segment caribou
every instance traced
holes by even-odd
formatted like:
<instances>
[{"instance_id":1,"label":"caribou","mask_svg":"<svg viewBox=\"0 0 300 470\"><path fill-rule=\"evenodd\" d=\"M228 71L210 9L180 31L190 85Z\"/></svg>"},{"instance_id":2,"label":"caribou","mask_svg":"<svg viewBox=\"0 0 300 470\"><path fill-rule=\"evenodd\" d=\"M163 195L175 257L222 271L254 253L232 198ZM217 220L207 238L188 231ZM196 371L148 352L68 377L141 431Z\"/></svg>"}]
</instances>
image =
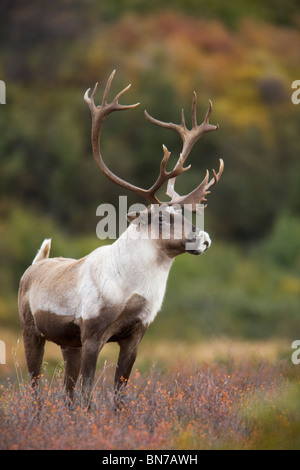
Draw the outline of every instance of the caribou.
<instances>
[{"instance_id":1,"label":"caribou","mask_svg":"<svg viewBox=\"0 0 300 470\"><path fill-rule=\"evenodd\" d=\"M75 387L80 375L82 401L86 406L90 401L98 356L103 346L109 342L117 342L120 347L114 382L114 389L117 395L127 382L136 358L139 344L146 330L162 306L168 275L175 257L184 253L196 255L204 253L212 244L209 235L193 225L192 221L187 221L182 212L183 205L188 204L192 212L196 212L212 188L220 179L225 165L220 158L218 174L214 171L210 180L208 170L200 185L187 195L179 195L175 190L176 178L191 168L184 163L197 140L205 133L217 130L219 126L210 124L209 120L212 110L211 100L203 122L198 126L196 108L197 97L194 91L192 103L192 129L187 129L183 110L180 124L162 122L152 117L145 111L145 116L151 123L175 131L182 140L182 150L172 171L166 171L170 155L168 149L164 146L158 177L150 189L143 189L120 178L107 167L102 157L100 142L100 135L104 121L113 112L132 109L140 104L123 105L118 102L130 85L118 93L112 101L108 103L108 96L115 71L113 71L106 84L101 105L96 106L94 100L98 85L96 84L90 96L90 88L86 91L84 98L90 110L92 118L91 139L94 159L102 173L114 183L144 198L148 204L144 211L128 213L127 217L129 224L125 232L110 245L101 246L80 260L58 257L50 258L51 239L45 239L36 256L21 278L18 299L19 309L27 367L32 386L37 387L43 358L45 342L50 341L60 345L65 365L64 385L66 393L73 401ZM167 181L168 202L160 202L156 193ZM152 224L157 224L159 236L152 238L148 232ZM169 237L161 236L166 223L169 229Z\"/></svg>"}]
</instances>

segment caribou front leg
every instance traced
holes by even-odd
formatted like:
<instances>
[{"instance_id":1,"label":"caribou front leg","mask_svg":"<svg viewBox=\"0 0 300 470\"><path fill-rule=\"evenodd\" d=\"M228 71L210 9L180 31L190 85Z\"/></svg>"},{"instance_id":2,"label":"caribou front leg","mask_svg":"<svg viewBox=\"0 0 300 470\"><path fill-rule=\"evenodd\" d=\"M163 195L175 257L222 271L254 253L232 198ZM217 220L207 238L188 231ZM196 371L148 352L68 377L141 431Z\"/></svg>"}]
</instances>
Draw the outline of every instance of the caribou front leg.
<instances>
[{"instance_id":1,"label":"caribou front leg","mask_svg":"<svg viewBox=\"0 0 300 470\"><path fill-rule=\"evenodd\" d=\"M73 402L76 383L80 372L81 364L81 348L61 347L62 352L65 364L64 388L71 402Z\"/></svg>"},{"instance_id":2,"label":"caribou front leg","mask_svg":"<svg viewBox=\"0 0 300 470\"><path fill-rule=\"evenodd\" d=\"M86 340L83 345L82 351L81 374L81 402L83 407L91 408L91 397L96 367L98 356L101 349L104 344L97 339L93 337Z\"/></svg>"},{"instance_id":3,"label":"caribou front leg","mask_svg":"<svg viewBox=\"0 0 300 470\"><path fill-rule=\"evenodd\" d=\"M140 323L139 323L131 335L128 337L119 341L120 350L119 355L118 361L116 369L114 385L115 399L115 404L118 408L122 404L122 400L124 388L127 383L134 363L136 359L139 344L148 326Z\"/></svg>"}]
</instances>

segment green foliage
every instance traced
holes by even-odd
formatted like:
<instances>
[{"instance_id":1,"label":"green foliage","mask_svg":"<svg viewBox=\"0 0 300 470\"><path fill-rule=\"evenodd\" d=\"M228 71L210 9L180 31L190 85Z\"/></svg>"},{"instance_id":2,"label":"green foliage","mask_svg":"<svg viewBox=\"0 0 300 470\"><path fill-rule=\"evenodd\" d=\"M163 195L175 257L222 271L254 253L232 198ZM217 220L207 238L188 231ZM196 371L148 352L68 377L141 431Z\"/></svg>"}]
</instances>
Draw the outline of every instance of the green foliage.
<instances>
[{"instance_id":1,"label":"green foliage","mask_svg":"<svg viewBox=\"0 0 300 470\"><path fill-rule=\"evenodd\" d=\"M96 99L100 102L104 82L112 69L118 67L112 94L131 81L134 85L125 99L142 102L141 108L112 118L105 125L103 136L104 156L110 167L120 176L144 187L149 187L156 176L162 153L160 144L165 143L172 152L173 162L180 152L180 143L177 136L149 124L143 118L143 108L158 118L179 122L181 106L189 110L192 89L199 91L199 120L204 117L208 97L216 104L211 122L220 122L220 131L204 137L197 145L190 158L194 171L178 180L179 190L188 191L203 178L204 169L216 167L219 156L225 160L225 172L221 183L210 198L209 207L212 228L221 236L231 240L243 242L260 238L270 230L282 206L288 204L292 213L299 217L299 161L299 143L298 134L300 115L296 106L290 100L290 85L299 72L299 34L296 28L285 29L277 24L290 23L275 0L266 6L258 2L210 2L178 1L158 12L156 2L90 2L84 8L80 2L65 2L59 9L56 2L41 2L33 10L29 3L23 10L16 1L1 5L7 20L2 34L5 40L0 48L0 75L7 83L7 106L1 108L0 121L1 132L0 155L3 182L1 188L2 201L21 202L32 209L45 212L66 229L88 233L94 229L93 213L100 202L117 202L118 190L97 171L91 155L89 112L82 98L85 89L100 79L100 89ZM250 17L273 20L275 24L256 22ZM231 22L237 24L233 32L227 25ZM190 113L186 112L186 119L190 126Z\"/></svg>"},{"instance_id":2,"label":"green foliage","mask_svg":"<svg viewBox=\"0 0 300 470\"><path fill-rule=\"evenodd\" d=\"M289 269L295 274L300 274L300 222L298 218L283 215L277 222L274 228L272 235L262 243L261 250L261 255L266 259L285 269Z\"/></svg>"},{"instance_id":3,"label":"green foliage","mask_svg":"<svg viewBox=\"0 0 300 470\"><path fill-rule=\"evenodd\" d=\"M249 421L249 423L255 430L249 450L299 450L300 444L300 426L299 401L300 395L299 384L291 383L288 387L284 388L271 396L262 397L262 394L258 392L250 401L244 411L244 415Z\"/></svg>"},{"instance_id":4,"label":"green foliage","mask_svg":"<svg viewBox=\"0 0 300 470\"><path fill-rule=\"evenodd\" d=\"M174 0L166 5L162 4L160 0L153 0L149 2L146 0L123 0L121 3L116 0L102 1L99 5L94 4L93 6L99 14L104 16L106 20L115 20L121 17L125 14L132 13L143 15L150 13L156 13L170 9L188 14L209 18L217 18L225 22L228 26L235 27L243 17L250 17L261 20L270 20L273 22L281 24L294 24L298 13L297 4L297 0L288 0L284 5L278 0L270 0L266 3L262 3L258 0L236 0L233 2L225 2L222 0L211 0L208 2L204 0Z\"/></svg>"},{"instance_id":5,"label":"green foliage","mask_svg":"<svg viewBox=\"0 0 300 470\"><path fill-rule=\"evenodd\" d=\"M161 2L138 0L81 2L77 0L28 2L24 5L15 0L4 0L0 6L0 77L7 83L7 105L0 107L0 162L1 168L0 237L0 319L9 324L17 324L15 297L20 276L30 263L44 238L53 237L53 255L81 257L98 244L94 232L96 224L95 208L102 202L117 204L120 191L96 169L92 156L90 138L90 114L83 100L83 92L99 80L101 85L95 101L100 103L104 83L112 69L118 69L112 88L111 96L132 81L133 87L122 100L129 103L142 102L141 108L110 117L103 130L103 154L108 166L124 179L143 187L149 187L157 175L164 142L172 153L172 164L178 157L181 147L177 134L150 125L143 117L143 108L160 120L180 122L180 108L185 107L187 125L191 124L190 112L191 94L194 89L198 92L199 123L205 115L208 97L214 101L214 109L211 122L220 124L220 131L203 136L189 157L193 169L175 182L178 192L188 192L203 179L205 168L216 168L220 156L226 161L224 175L209 197L205 223L213 241L212 249L200 259L186 255L176 260L170 279L165 305L158 324L151 327L156 335L166 323L171 336L189 337L192 327L195 339L202 335L228 334L249 337L288 335L297 330L299 305L300 173L299 108L291 103L291 83L300 76L299 60L300 42L296 0L260 2L256 0L239 0L234 2L194 0L175 0L162 7ZM138 202L130 193L129 203Z\"/></svg>"}]
</instances>

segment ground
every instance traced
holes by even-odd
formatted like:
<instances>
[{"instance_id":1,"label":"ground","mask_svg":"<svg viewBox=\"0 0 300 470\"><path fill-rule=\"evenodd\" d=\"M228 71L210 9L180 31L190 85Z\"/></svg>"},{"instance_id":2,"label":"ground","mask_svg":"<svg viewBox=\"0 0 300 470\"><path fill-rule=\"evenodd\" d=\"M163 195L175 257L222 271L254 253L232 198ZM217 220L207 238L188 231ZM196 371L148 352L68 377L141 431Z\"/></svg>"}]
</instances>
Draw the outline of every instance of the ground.
<instances>
[{"instance_id":1,"label":"ground","mask_svg":"<svg viewBox=\"0 0 300 470\"><path fill-rule=\"evenodd\" d=\"M116 410L113 404L112 385L117 350L116 345L108 345L100 357L92 399L92 410L88 412L80 407L79 399L70 408L64 399L62 383L63 369L59 349L54 345L48 345L42 372L40 396L36 397L29 387L23 356L21 339L8 357L6 373L12 361L16 372L10 371L10 377L2 377L0 392L0 449L148 449L291 449L300 448L300 416L297 404L299 400L299 366L292 363L290 346L278 341L250 342L220 338L193 345L146 341L141 346L140 355L123 399L123 406Z\"/></svg>"}]
</instances>

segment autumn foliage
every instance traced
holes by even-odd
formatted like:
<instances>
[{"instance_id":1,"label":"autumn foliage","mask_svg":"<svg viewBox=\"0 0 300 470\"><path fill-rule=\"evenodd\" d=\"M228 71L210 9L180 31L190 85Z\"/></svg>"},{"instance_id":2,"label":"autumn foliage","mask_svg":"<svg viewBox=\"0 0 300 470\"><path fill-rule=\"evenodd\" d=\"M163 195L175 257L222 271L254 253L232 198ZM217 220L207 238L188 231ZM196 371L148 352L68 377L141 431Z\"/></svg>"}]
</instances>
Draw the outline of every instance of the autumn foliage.
<instances>
[{"instance_id":1,"label":"autumn foliage","mask_svg":"<svg viewBox=\"0 0 300 470\"><path fill-rule=\"evenodd\" d=\"M153 367L149 374L141 375L137 370L128 384L122 400L122 407L115 408L110 383L110 368L100 371L97 383L94 389L90 411L81 408L79 399L71 407L65 400L60 372L56 372L51 378L42 377L40 394L36 396L27 383L2 385L0 389L0 449L175 449L203 449L236 448L244 449L278 446L283 448L298 445L298 436L292 434L297 417L284 403L278 408L277 401L283 390L291 387L287 377L283 376L280 367L262 362L256 365L248 363L204 366L197 368L186 366L179 372L173 370L166 375ZM264 436L264 430L270 418L277 428L274 436ZM294 438L278 442L286 429ZM267 419L259 410L262 406L267 415Z\"/></svg>"},{"instance_id":2,"label":"autumn foliage","mask_svg":"<svg viewBox=\"0 0 300 470\"><path fill-rule=\"evenodd\" d=\"M11 362L0 369L0 449L219 449L300 448L299 383L298 365L291 369L290 362L256 360L224 361L215 357L194 367L189 363L191 352L205 341L222 343L220 337L267 340L284 342L284 357L289 354L291 342L299 337L300 255L300 106L291 103L292 82L300 79L300 16L298 0L246 0L231 2L220 0L175 0L163 3L159 0L86 1L62 0L31 2L0 0L0 77L7 85L7 104L0 109L0 159L1 173L0 206L0 339L8 344L11 333L14 345L20 333L17 305L17 291L20 277L30 264L44 238L53 238L53 256L83 257L102 243L95 235L97 206L102 203L118 204L119 191L95 169L90 143L90 115L83 98L84 91L98 81L102 87L113 69L117 69L113 93L132 83L127 102L141 102L141 106L106 123L103 135L103 152L109 167L121 177L141 187L149 187L158 173L163 142L172 153L174 162L181 149L176 135L145 122L143 110L164 121L180 122L180 108L185 108L188 123L193 89L198 93L198 115L204 117L209 99L215 104L210 122L220 125L220 130L200 140L189 157L193 169L178 181L178 192L187 193L202 180L206 169L216 167L219 157L224 159L225 169L222 181L209 198L205 218L205 227L213 241L210 251L199 260L184 255L176 261L171 273L163 310L149 330L149 355L141 354L149 369L158 346L163 352L160 367L136 372L126 388L123 407L115 411L113 404L111 368L101 370L94 390L91 413L82 409L78 400L71 408L64 400L61 372L49 373L42 377L40 395L36 396ZM186 360L181 362L166 348L164 341L171 339L176 344L186 341ZM177 359L167 371L163 368L172 354ZM138 201L129 194L129 205Z\"/></svg>"}]
</instances>

